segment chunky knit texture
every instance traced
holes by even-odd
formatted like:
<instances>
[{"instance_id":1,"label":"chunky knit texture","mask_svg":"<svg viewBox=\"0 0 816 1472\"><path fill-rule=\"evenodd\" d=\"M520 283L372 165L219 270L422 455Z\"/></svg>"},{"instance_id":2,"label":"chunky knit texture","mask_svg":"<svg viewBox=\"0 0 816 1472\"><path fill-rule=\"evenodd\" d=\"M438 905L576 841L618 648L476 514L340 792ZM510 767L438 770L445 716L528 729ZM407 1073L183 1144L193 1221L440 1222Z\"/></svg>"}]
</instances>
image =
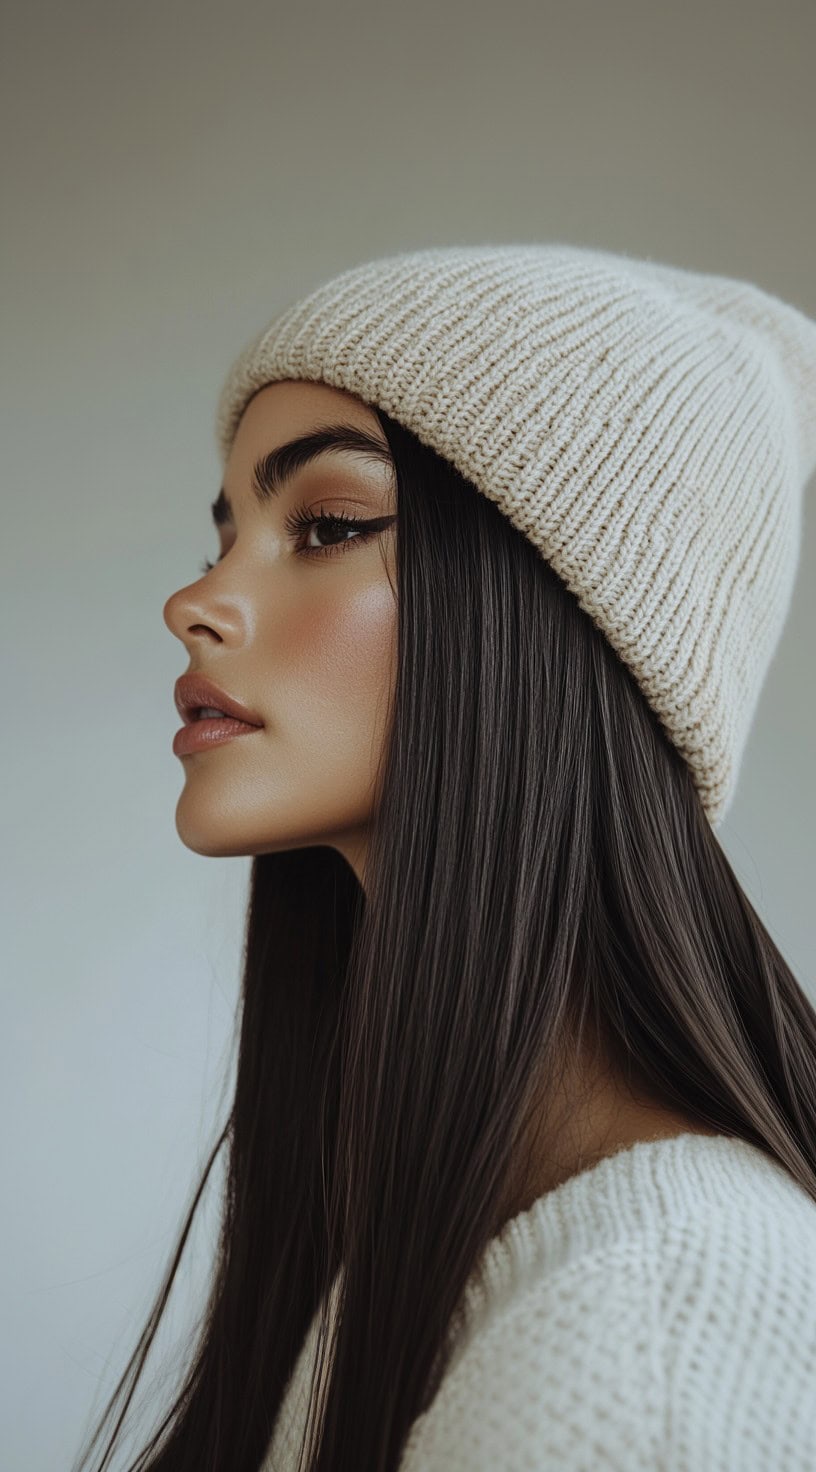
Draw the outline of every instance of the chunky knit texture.
<instances>
[{"instance_id":1,"label":"chunky knit texture","mask_svg":"<svg viewBox=\"0 0 816 1472\"><path fill-rule=\"evenodd\" d=\"M564 243L443 247L402 253L349 269L286 309L240 353L225 382L217 412L217 438L224 462L248 398L267 383L286 378L324 381L384 410L456 466L535 545L613 645L691 770L707 816L716 829L729 806L759 693L787 615L800 553L802 488L816 467L816 322L754 284Z\"/></svg>"},{"instance_id":2,"label":"chunky knit texture","mask_svg":"<svg viewBox=\"0 0 816 1472\"><path fill-rule=\"evenodd\" d=\"M574 1176L511 1220L489 1244L465 1288L453 1321L453 1355L432 1403L412 1425L399 1472L816 1472L816 1203L775 1160L743 1140L685 1134L629 1147ZM315 1314L290 1380L264 1464L264 1472L296 1472L318 1321Z\"/></svg>"}]
</instances>

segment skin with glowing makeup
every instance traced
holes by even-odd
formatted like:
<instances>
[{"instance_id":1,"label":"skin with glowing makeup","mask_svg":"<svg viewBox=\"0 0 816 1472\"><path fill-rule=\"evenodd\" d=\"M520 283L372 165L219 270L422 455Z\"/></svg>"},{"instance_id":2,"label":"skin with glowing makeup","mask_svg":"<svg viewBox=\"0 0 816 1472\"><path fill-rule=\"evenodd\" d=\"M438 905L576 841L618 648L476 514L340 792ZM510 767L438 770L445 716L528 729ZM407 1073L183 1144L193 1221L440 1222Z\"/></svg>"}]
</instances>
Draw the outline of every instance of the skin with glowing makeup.
<instances>
[{"instance_id":1,"label":"skin with glowing makeup","mask_svg":"<svg viewBox=\"0 0 816 1472\"><path fill-rule=\"evenodd\" d=\"M224 474L223 497L233 517L219 527L220 554L212 569L168 598L163 611L167 626L183 644L189 658L184 673L204 674L263 719L261 730L181 758L186 780L176 808L176 829L185 846L207 856L252 855L310 845L332 845L344 854L362 884L366 833L396 660L395 541L396 493L391 463L370 453L331 449L299 468L261 505L253 487L257 467L271 450L297 437L340 422L374 436L388 456L388 445L375 413L356 397L324 384L288 380L267 385L248 404L239 423ZM295 518L325 514L367 523L358 530L326 521L295 529Z\"/></svg>"}]
</instances>

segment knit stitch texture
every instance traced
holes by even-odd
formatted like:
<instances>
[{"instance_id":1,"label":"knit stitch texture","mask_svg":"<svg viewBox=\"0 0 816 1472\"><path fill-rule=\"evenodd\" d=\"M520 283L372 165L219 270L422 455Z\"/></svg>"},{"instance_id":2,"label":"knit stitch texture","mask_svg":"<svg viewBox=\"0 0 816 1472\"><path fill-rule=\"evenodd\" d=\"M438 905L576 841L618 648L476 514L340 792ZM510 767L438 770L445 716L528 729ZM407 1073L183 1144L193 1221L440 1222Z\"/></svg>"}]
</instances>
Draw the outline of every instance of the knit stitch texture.
<instances>
[{"instance_id":1,"label":"knit stitch texture","mask_svg":"<svg viewBox=\"0 0 816 1472\"><path fill-rule=\"evenodd\" d=\"M673 1138L640 1142L575 1175L507 1223L488 1245L465 1289L454 1317L453 1356L430 1407L412 1424L399 1472L816 1472L816 1202L765 1152L743 1140L687 1133ZM316 1340L316 1314L292 1372L264 1465L264 1472L295 1472Z\"/></svg>"},{"instance_id":2,"label":"knit stitch texture","mask_svg":"<svg viewBox=\"0 0 816 1472\"><path fill-rule=\"evenodd\" d=\"M228 373L217 409L217 439L225 463L240 416L255 391L283 378L326 382L382 409L450 461L530 539L612 644L690 768L705 811L716 829L730 802L759 694L788 611L799 558L803 487L816 467L816 321L752 283L564 243L441 247L385 257L345 271L285 310L244 349Z\"/></svg>"}]
</instances>

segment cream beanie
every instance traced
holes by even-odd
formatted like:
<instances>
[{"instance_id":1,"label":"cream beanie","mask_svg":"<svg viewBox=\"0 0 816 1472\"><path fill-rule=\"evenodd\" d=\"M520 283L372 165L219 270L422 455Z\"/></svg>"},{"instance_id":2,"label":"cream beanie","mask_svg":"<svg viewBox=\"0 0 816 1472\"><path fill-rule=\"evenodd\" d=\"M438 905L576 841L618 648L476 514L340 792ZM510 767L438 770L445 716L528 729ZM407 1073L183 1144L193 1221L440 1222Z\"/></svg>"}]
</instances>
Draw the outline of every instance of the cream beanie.
<instances>
[{"instance_id":1,"label":"cream beanie","mask_svg":"<svg viewBox=\"0 0 816 1472\"><path fill-rule=\"evenodd\" d=\"M510 244L422 249L380 258L345 271L284 310L236 359L223 386L217 412L217 439L224 464L243 409L257 389L282 378L325 381L383 410L452 463L536 546L625 662L691 770L708 819L716 829L729 805L760 689L785 622L799 559L803 489L816 467L816 321L751 283L567 244Z\"/></svg>"}]
</instances>

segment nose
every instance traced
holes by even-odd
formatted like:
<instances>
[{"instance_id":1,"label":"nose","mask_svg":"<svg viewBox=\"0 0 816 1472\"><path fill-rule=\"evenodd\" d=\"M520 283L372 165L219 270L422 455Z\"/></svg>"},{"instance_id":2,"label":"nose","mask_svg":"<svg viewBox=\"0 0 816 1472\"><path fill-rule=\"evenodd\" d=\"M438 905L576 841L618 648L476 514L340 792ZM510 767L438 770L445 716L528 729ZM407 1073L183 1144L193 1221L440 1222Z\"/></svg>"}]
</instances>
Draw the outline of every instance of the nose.
<instances>
[{"instance_id":1,"label":"nose","mask_svg":"<svg viewBox=\"0 0 816 1472\"><path fill-rule=\"evenodd\" d=\"M211 614L205 616L205 611L194 595L199 583L193 583L186 587L178 590L167 598L163 608L163 621L172 634L189 647L190 635L205 631L211 636L216 633Z\"/></svg>"},{"instance_id":2,"label":"nose","mask_svg":"<svg viewBox=\"0 0 816 1472\"><path fill-rule=\"evenodd\" d=\"M203 575L199 579L179 589L168 598L163 607L163 620L170 632L182 643L190 655L198 644L206 645L226 643L235 648L244 645L250 636L253 621L247 600L233 589L229 590L212 582Z\"/></svg>"}]
</instances>

